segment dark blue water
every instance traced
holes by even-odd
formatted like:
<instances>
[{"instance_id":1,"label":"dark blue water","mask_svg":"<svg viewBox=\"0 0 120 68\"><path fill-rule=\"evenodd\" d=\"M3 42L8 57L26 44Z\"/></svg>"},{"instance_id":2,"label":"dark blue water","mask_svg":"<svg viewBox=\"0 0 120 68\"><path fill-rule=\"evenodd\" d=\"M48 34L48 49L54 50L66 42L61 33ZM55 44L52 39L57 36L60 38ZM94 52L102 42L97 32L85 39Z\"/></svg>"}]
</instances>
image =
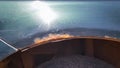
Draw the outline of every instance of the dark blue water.
<instances>
[{"instance_id":1,"label":"dark blue water","mask_svg":"<svg viewBox=\"0 0 120 68\"><path fill-rule=\"evenodd\" d=\"M35 34L38 33L46 32L50 30L56 31L58 30L70 28L88 28L97 29L110 30L120 31L120 1L105 1L96 2L94 1L90 2L84 1L86 2L77 1L73 2L75 1L65 2L61 1L55 2L56 1L49 2L51 1L43 2L45 3L56 12L58 13L58 17L55 21L51 23L48 29L48 26L39 18L39 14L35 14L39 12L38 10L30 10L32 9L31 4L35 1L0 1L0 37L5 39L9 41L8 42L14 43L17 41L18 41L23 38L30 37L30 36ZM41 8L40 11L42 10Z\"/></svg>"},{"instance_id":2,"label":"dark blue water","mask_svg":"<svg viewBox=\"0 0 120 68\"><path fill-rule=\"evenodd\" d=\"M7 57L8 56L14 53L15 52L17 51L12 48L8 46L1 41L0 42L0 61Z\"/></svg>"}]
</instances>

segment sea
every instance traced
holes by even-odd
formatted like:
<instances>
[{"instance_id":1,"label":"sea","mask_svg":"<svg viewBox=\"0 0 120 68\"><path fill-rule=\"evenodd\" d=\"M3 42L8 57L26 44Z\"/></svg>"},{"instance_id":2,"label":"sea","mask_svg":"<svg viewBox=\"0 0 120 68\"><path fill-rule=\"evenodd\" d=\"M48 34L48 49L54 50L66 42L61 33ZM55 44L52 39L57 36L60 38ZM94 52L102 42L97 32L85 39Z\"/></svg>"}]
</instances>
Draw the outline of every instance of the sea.
<instances>
[{"instance_id":1,"label":"sea","mask_svg":"<svg viewBox=\"0 0 120 68\"><path fill-rule=\"evenodd\" d=\"M10 43L13 44L17 42L22 39L30 37L33 35L37 34L35 33L51 32L55 32L60 31L64 29L81 28L94 29L98 29L116 31L120 32L120 1L0 1L0 38L5 40ZM56 19L54 14L58 15L57 16ZM90 34L90 36L93 35L95 34ZM99 34L100 36L104 34ZM100 31L96 32L99 33L99 32ZM89 34L88 32L87 34ZM107 34L109 34L108 32ZM43 34L42 36L44 36Z\"/></svg>"}]
</instances>

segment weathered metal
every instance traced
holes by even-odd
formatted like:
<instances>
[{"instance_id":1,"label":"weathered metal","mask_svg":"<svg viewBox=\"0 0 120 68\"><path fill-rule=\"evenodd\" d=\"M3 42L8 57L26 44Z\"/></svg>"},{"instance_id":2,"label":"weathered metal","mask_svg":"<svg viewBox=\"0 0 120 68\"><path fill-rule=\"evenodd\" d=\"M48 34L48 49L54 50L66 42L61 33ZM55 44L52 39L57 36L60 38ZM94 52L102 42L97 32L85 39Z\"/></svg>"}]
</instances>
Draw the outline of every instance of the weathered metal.
<instances>
[{"instance_id":1,"label":"weathered metal","mask_svg":"<svg viewBox=\"0 0 120 68\"><path fill-rule=\"evenodd\" d=\"M22 67L27 68L34 68L38 66L40 64L44 62L49 60L50 59L55 56L72 55L77 54L84 55L97 58L101 60L103 60L108 63L111 64L117 68L120 68L119 66L120 60L120 40L118 39L107 37L108 38L98 37L69 37L71 38L67 38L63 39L62 37L61 41L59 38L59 42L57 39L53 40L46 41L41 43L33 44L30 46L20 50L17 52L9 56L0 63L1 68L24 68Z\"/></svg>"}]
</instances>

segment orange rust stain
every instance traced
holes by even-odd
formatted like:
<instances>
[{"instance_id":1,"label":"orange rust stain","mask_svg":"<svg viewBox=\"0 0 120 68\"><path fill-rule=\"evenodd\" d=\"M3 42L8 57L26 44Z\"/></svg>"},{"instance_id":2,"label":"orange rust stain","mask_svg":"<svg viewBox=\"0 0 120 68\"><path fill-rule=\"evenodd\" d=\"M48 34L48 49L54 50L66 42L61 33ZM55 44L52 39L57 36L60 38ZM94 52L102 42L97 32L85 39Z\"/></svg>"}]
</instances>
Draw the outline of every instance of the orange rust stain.
<instances>
[{"instance_id":1,"label":"orange rust stain","mask_svg":"<svg viewBox=\"0 0 120 68\"><path fill-rule=\"evenodd\" d=\"M68 34L49 34L48 36L41 39L42 38L35 38L34 41L35 44L44 42L49 41L58 40L65 39L73 37L72 35Z\"/></svg>"}]
</instances>

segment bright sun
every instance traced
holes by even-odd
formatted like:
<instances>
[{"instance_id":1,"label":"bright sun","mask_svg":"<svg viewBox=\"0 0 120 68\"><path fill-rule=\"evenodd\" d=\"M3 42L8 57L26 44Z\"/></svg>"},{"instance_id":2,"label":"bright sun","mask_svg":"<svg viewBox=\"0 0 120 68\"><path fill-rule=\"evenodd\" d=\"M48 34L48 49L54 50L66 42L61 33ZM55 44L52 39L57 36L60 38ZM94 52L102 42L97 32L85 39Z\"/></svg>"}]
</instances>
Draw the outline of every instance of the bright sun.
<instances>
[{"instance_id":1,"label":"bright sun","mask_svg":"<svg viewBox=\"0 0 120 68\"><path fill-rule=\"evenodd\" d=\"M53 21L57 19L58 17L57 13L51 8L50 7L47 3L39 1L36 1L31 4L31 8L36 12L38 17L40 17L43 22L47 25L50 25Z\"/></svg>"}]
</instances>

